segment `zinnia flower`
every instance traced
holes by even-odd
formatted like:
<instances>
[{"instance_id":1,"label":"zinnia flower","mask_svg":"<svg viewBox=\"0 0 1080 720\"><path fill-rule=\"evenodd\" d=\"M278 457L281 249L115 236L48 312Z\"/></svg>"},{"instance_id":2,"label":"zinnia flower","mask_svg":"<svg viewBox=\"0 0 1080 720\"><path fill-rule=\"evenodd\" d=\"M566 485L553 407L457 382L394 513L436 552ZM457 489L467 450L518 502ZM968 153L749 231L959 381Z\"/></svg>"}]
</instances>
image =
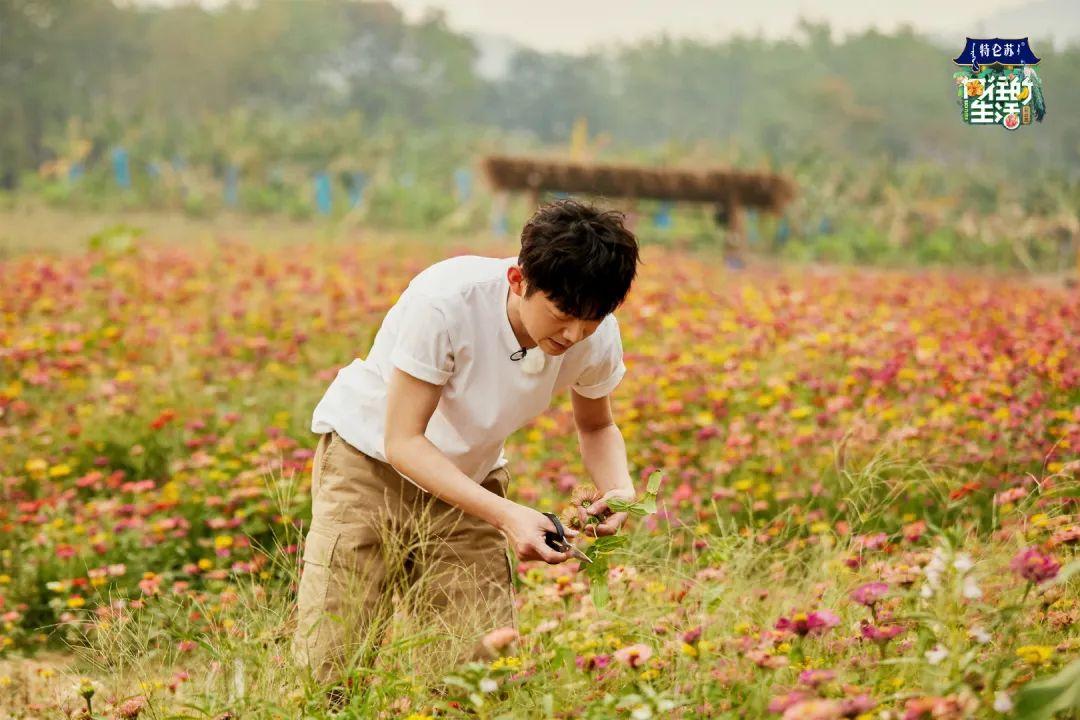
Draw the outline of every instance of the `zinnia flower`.
<instances>
[{"instance_id":1,"label":"zinnia flower","mask_svg":"<svg viewBox=\"0 0 1080 720\"><path fill-rule=\"evenodd\" d=\"M803 637L809 634L819 634L839 624L840 620L835 614L827 610L808 613L795 613L789 618L784 616L778 620L775 626L777 630L792 632Z\"/></svg>"},{"instance_id":2,"label":"zinnia flower","mask_svg":"<svg viewBox=\"0 0 1080 720\"><path fill-rule=\"evenodd\" d=\"M855 602L863 605L867 607L872 607L883 598L889 589L888 584L883 582L871 582L860 586L850 593L850 598Z\"/></svg>"},{"instance_id":3,"label":"zinnia flower","mask_svg":"<svg viewBox=\"0 0 1080 720\"><path fill-rule=\"evenodd\" d=\"M653 653L651 647L643 643L639 643L621 648L615 651L614 656L615 660L628 666L634 668L639 667L649 660Z\"/></svg>"},{"instance_id":4,"label":"zinnia flower","mask_svg":"<svg viewBox=\"0 0 1080 720\"><path fill-rule=\"evenodd\" d=\"M1044 553L1034 547L1029 547L1018 553L1011 562L1011 567L1018 575L1032 583L1039 584L1056 577L1060 569L1060 565L1054 557Z\"/></svg>"}]
</instances>

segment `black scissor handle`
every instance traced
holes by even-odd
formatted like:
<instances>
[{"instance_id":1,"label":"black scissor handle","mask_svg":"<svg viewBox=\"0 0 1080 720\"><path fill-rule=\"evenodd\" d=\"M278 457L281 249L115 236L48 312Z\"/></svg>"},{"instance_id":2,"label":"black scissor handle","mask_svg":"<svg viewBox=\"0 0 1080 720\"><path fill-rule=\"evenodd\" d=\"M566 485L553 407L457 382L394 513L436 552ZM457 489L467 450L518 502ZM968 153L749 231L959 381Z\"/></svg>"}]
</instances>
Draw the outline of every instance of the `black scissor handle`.
<instances>
[{"instance_id":1,"label":"black scissor handle","mask_svg":"<svg viewBox=\"0 0 1080 720\"><path fill-rule=\"evenodd\" d=\"M558 516L550 512L543 512L544 515L551 519L556 528L556 532L545 531L545 543L552 549L563 553L567 548L565 534L565 530Z\"/></svg>"}]
</instances>

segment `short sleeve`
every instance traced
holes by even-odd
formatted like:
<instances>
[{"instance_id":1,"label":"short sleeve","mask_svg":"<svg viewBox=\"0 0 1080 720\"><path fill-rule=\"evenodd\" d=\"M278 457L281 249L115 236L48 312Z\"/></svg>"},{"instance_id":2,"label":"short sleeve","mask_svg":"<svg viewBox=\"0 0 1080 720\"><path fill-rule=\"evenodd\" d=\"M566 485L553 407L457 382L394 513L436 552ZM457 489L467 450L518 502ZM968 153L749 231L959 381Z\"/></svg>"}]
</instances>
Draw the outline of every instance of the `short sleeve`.
<instances>
[{"instance_id":1,"label":"short sleeve","mask_svg":"<svg viewBox=\"0 0 1080 720\"><path fill-rule=\"evenodd\" d=\"M591 354L589 361L573 385L574 391L587 398L595 399L603 397L611 393L619 383L625 374L626 368L624 363L620 332L615 317L611 316L610 328L597 340L601 341Z\"/></svg>"},{"instance_id":2,"label":"short sleeve","mask_svg":"<svg viewBox=\"0 0 1080 720\"><path fill-rule=\"evenodd\" d=\"M454 359L448 324L444 313L431 298L417 294L409 299L404 308L394 348L389 359L393 365L410 375L426 382L438 385L444 385L452 375Z\"/></svg>"}]
</instances>

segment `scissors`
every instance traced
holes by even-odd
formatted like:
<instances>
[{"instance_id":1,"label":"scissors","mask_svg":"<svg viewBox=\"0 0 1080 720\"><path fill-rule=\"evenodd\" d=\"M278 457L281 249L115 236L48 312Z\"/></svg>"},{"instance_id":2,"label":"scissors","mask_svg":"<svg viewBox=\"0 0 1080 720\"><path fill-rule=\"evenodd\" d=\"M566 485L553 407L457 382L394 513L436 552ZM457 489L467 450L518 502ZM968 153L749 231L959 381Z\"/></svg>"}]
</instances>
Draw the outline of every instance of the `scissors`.
<instances>
[{"instance_id":1,"label":"scissors","mask_svg":"<svg viewBox=\"0 0 1080 720\"><path fill-rule=\"evenodd\" d=\"M549 512L542 513L552 521L556 528L556 532L545 531L545 543L554 550L561 552L565 552L569 551L573 557L586 562L592 563L592 560L583 552L568 541L565 536L565 530L557 515Z\"/></svg>"}]
</instances>

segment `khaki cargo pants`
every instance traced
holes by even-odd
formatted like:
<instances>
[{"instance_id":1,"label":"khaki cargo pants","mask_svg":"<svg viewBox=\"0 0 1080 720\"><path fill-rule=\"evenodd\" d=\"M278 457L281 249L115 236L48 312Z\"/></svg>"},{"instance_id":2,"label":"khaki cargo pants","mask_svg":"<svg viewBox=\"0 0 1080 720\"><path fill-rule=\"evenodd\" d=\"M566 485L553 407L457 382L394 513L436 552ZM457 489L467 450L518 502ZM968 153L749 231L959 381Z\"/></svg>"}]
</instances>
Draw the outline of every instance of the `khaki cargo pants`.
<instances>
[{"instance_id":1,"label":"khaki cargo pants","mask_svg":"<svg viewBox=\"0 0 1080 720\"><path fill-rule=\"evenodd\" d=\"M357 450L333 431L320 436L313 461L312 484L313 517L303 551L303 566L298 592L297 628L292 643L299 664L309 667L317 681L328 683L342 678L351 668L370 668L397 606L409 610L427 631L426 649L447 651L448 663L484 657L479 640L487 631L504 626L518 627L507 540L497 529L418 488L391 467ZM510 477L504 467L491 472L481 485L505 498Z\"/></svg>"}]
</instances>

